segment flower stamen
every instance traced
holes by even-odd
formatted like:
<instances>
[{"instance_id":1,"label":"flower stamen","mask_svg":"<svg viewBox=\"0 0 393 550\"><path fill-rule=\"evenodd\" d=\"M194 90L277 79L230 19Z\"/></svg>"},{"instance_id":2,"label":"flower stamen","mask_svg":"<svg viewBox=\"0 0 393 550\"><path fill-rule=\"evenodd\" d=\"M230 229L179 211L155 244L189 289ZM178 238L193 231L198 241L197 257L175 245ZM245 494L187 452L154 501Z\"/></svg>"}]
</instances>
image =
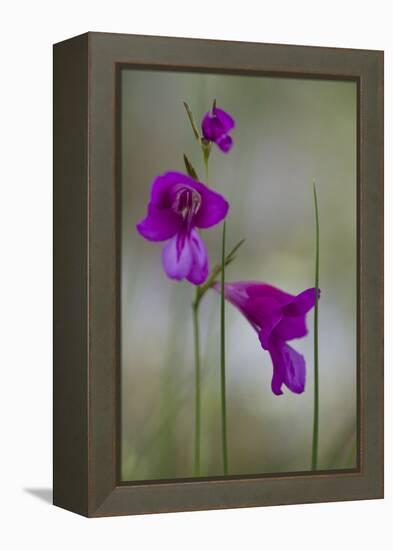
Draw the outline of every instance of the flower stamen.
<instances>
[{"instance_id":1,"label":"flower stamen","mask_svg":"<svg viewBox=\"0 0 393 550\"><path fill-rule=\"evenodd\" d=\"M194 189L182 186L175 191L175 195L172 207L175 212L182 217L183 221L186 223L187 227L191 227L192 220L199 210L201 205L201 195Z\"/></svg>"}]
</instances>

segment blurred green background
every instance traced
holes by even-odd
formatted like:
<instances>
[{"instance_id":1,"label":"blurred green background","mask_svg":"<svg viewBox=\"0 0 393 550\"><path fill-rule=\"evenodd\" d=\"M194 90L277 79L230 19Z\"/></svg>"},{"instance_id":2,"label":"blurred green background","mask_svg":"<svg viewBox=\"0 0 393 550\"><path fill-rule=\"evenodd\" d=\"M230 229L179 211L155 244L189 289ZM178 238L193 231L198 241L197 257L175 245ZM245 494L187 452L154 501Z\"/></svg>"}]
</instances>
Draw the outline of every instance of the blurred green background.
<instances>
[{"instance_id":1,"label":"blurred green background","mask_svg":"<svg viewBox=\"0 0 393 550\"><path fill-rule=\"evenodd\" d=\"M192 476L194 411L194 374L191 306L194 289L189 283L168 280L161 266L161 244L144 241L134 227L145 214L152 181L157 174L170 170L184 170L181 154L186 153L201 176L204 164L181 102L188 101L198 122L214 101L236 118L233 150L226 156L213 146L210 164L210 185L226 196L231 205L227 226L228 250L241 238L247 238L235 261L227 270L227 280L257 280L267 282L294 294L314 285L314 217L311 182L316 181L320 208L321 241L320 288L320 470L356 467L356 86L354 82L188 73L123 69L121 82L122 186L121 356L122 366L122 480L160 479ZM307 367L306 391L296 396L284 387L284 396L274 396L270 389L272 370L270 356L261 347L256 333L233 307L227 304L227 396L230 475L302 471L310 469L313 410L313 313L308 314L309 336L290 344L305 356ZM222 474L221 450L219 346L219 296L210 290L201 305L202 371L202 423L201 476L218 476ZM208 246L211 266L220 258L221 226L202 233Z\"/></svg>"}]
</instances>

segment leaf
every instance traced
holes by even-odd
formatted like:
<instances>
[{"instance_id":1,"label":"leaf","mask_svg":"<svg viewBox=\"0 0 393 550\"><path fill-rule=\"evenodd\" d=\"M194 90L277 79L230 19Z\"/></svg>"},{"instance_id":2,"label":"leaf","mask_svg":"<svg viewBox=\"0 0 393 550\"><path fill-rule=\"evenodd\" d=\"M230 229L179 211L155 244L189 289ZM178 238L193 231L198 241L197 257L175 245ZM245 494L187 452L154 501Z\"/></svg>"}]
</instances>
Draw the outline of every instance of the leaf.
<instances>
[{"instance_id":1,"label":"leaf","mask_svg":"<svg viewBox=\"0 0 393 550\"><path fill-rule=\"evenodd\" d=\"M228 255L227 254L226 261L227 263L231 261L235 258L235 254L240 247L242 246L245 241L245 238L243 238L237 243Z\"/></svg>"},{"instance_id":2,"label":"leaf","mask_svg":"<svg viewBox=\"0 0 393 550\"><path fill-rule=\"evenodd\" d=\"M198 175L197 175L196 171L186 155L184 154L183 153L183 157L186 169L187 172L190 177L197 181L199 181Z\"/></svg>"},{"instance_id":3,"label":"leaf","mask_svg":"<svg viewBox=\"0 0 393 550\"><path fill-rule=\"evenodd\" d=\"M199 142L200 138L200 135L196 125L194 119L192 112L189 106L186 102L183 102L185 108L191 125L195 137Z\"/></svg>"}]
</instances>

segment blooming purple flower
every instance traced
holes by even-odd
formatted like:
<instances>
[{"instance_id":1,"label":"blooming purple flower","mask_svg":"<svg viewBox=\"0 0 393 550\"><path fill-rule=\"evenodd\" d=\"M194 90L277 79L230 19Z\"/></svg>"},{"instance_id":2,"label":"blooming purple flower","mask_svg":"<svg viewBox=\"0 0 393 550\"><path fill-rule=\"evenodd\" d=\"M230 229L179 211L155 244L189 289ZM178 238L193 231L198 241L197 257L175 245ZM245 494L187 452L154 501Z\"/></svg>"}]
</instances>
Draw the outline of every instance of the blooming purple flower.
<instances>
[{"instance_id":1,"label":"blooming purple flower","mask_svg":"<svg viewBox=\"0 0 393 550\"><path fill-rule=\"evenodd\" d=\"M148 205L146 218L136 225L137 229L144 238L150 241L168 241L162 252L162 260L164 269L169 278L179 280L186 279L196 285L203 283L206 279L208 274L208 257L206 247L196 228L208 228L217 224L226 217L229 207L228 202L219 194L211 190L201 183L182 173L176 172L168 172L156 177L152 184L150 200Z\"/></svg>"},{"instance_id":2,"label":"blooming purple flower","mask_svg":"<svg viewBox=\"0 0 393 550\"><path fill-rule=\"evenodd\" d=\"M229 152L234 142L228 132L235 127L235 121L228 113L223 110L218 108L214 105L211 112L209 111L204 115L201 126L204 139L213 142L225 153Z\"/></svg>"},{"instance_id":3,"label":"blooming purple flower","mask_svg":"<svg viewBox=\"0 0 393 550\"><path fill-rule=\"evenodd\" d=\"M225 298L243 314L257 332L262 347L269 352L273 365L273 374L271 387L274 394L279 395L283 393L281 388L284 383L292 392L300 394L304 391L306 374L304 357L287 344L288 340L304 337L308 331L306 325L306 314L315 305L315 288L310 288L295 296L265 283L249 282L235 282L225 284ZM215 283L214 288L219 291L221 287L219 283ZM318 289L318 298L321 293Z\"/></svg>"}]
</instances>

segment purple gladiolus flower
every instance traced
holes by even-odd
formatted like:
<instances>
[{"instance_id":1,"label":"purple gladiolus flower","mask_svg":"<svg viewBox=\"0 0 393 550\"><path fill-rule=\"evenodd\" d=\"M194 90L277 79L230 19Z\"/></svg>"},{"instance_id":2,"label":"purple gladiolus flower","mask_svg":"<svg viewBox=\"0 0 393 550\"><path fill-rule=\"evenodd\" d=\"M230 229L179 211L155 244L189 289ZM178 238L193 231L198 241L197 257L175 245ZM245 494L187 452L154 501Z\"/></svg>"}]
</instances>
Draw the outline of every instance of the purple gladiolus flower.
<instances>
[{"instance_id":1,"label":"purple gladiolus flower","mask_svg":"<svg viewBox=\"0 0 393 550\"><path fill-rule=\"evenodd\" d=\"M209 271L207 249L196 228L208 228L217 224L226 217L229 207L228 203L224 197L208 188L203 184L182 173L176 172L168 172L156 177L152 184L150 200L148 205L146 218L136 225L137 229L144 238L150 241L169 241L163 249L162 256L163 267L168 277L178 280L186 279L196 285L203 283L206 279Z\"/></svg>"},{"instance_id":2,"label":"purple gladiolus flower","mask_svg":"<svg viewBox=\"0 0 393 550\"><path fill-rule=\"evenodd\" d=\"M235 127L235 121L228 113L223 110L218 108L214 105L211 112L207 112L204 116L201 124L203 136L206 140L213 142L225 153L229 152L234 142L228 132Z\"/></svg>"},{"instance_id":3,"label":"purple gladiolus flower","mask_svg":"<svg viewBox=\"0 0 393 550\"><path fill-rule=\"evenodd\" d=\"M284 383L293 392L299 394L304 391L306 374L304 357L287 344L288 340L304 337L308 331L306 325L306 314L315 304L315 288L310 288L295 296L267 284L254 282L235 282L225 284L225 298L243 314L257 332L262 347L269 352L273 365L273 374L271 387L274 394L279 395L283 393L281 388ZM220 283L215 283L214 288L220 292ZM320 295L320 290L318 290L318 298Z\"/></svg>"}]
</instances>

